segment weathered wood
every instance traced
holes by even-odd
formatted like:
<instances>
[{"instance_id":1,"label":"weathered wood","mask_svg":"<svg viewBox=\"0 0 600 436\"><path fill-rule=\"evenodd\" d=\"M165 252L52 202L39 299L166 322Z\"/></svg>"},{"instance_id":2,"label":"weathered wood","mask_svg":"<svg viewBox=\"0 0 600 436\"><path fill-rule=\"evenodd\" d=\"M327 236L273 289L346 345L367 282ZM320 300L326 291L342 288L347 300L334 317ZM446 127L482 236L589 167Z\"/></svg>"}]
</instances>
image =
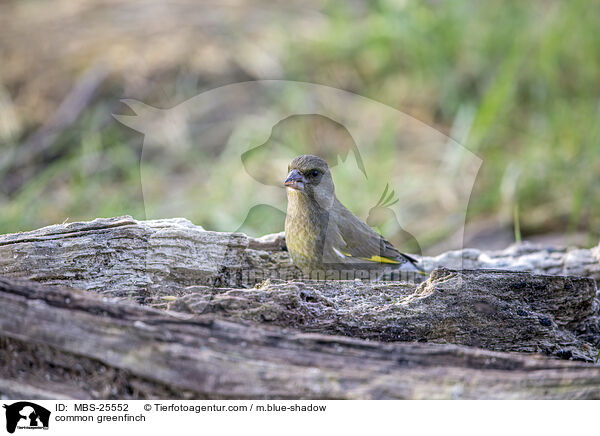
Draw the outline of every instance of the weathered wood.
<instances>
[{"instance_id":1,"label":"weathered wood","mask_svg":"<svg viewBox=\"0 0 600 436\"><path fill-rule=\"evenodd\" d=\"M84 222L55 225L28 232L0 236L0 274L15 278L24 278L46 284L64 286L121 296L129 296L142 301L152 295L170 293L189 285L250 287L270 274L298 277L298 273L284 251L265 251L260 248L272 249L277 243L270 240L254 239L240 233L224 233L207 231L184 219L139 221L126 216Z\"/></svg>"},{"instance_id":2,"label":"weathered wood","mask_svg":"<svg viewBox=\"0 0 600 436\"><path fill-rule=\"evenodd\" d=\"M491 251L484 251L470 248L462 250L450 251L435 257L424 258L430 270L440 267L452 269L497 269L526 272L545 275L555 275L589 277L600 283L600 244L590 249L582 249L574 247L556 247L544 245L538 245L525 242L520 244L515 244L503 250Z\"/></svg>"},{"instance_id":3,"label":"weathered wood","mask_svg":"<svg viewBox=\"0 0 600 436\"><path fill-rule=\"evenodd\" d=\"M241 234L206 231L183 218L141 221L125 216L113 218L101 218L88 222L67 223L21 233L0 235L0 274L12 277L100 292L108 290L113 294L133 296L142 299L148 296L178 290L191 285L250 287L268 277L288 279L300 277L299 272L291 263L284 247L283 233L256 239ZM436 257L426 257L422 260L430 271L439 267L454 269L503 269L541 274L583 276L600 280L600 245L590 250L535 247L525 244L501 251L487 252L471 249L449 252Z\"/></svg>"},{"instance_id":4,"label":"weathered wood","mask_svg":"<svg viewBox=\"0 0 600 436\"><path fill-rule=\"evenodd\" d=\"M167 305L173 310L198 314L213 313L236 321L241 320L298 328L304 331L334 334L384 341L421 341L451 343L503 351L540 352L563 358L573 358L592 361L596 358L600 341L600 331L596 283L591 279L556 276L543 276L526 273L487 270L471 271L454 271L439 269L434 271L428 281L418 286L406 283L374 283L350 281L316 282L267 282L253 289L212 289L204 287L188 287L183 295Z\"/></svg>"},{"instance_id":5,"label":"weathered wood","mask_svg":"<svg viewBox=\"0 0 600 436\"><path fill-rule=\"evenodd\" d=\"M0 318L0 395L9 397L114 398L600 398L600 366L513 353L500 353L453 345L410 343L386 343L319 334L301 333L296 330L247 325L216 319L209 315L183 319L180 315L71 290L0 279L0 305L3 309Z\"/></svg>"},{"instance_id":6,"label":"weathered wood","mask_svg":"<svg viewBox=\"0 0 600 436\"><path fill-rule=\"evenodd\" d=\"M437 269L425 283L340 281L318 282L304 281L283 250L283 234L254 239L245 235L206 231L183 219L137 221L128 216L52 226L30 232L0 236L0 299L0 394L13 398L541 398L600 398L600 369L590 365L509 352L544 353L564 359L592 360L598 354L600 332L596 281L599 277L598 248L590 250L547 250L521 246L490 254L468 250L423 259L428 268L440 266L486 268L477 271ZM565 277L565 272L590 278ZM522 268L537 274L510 271ZM28 279L21 284L11 278ZM147 307L129 303L128 298Z\"/></svg>"}]
</instances>

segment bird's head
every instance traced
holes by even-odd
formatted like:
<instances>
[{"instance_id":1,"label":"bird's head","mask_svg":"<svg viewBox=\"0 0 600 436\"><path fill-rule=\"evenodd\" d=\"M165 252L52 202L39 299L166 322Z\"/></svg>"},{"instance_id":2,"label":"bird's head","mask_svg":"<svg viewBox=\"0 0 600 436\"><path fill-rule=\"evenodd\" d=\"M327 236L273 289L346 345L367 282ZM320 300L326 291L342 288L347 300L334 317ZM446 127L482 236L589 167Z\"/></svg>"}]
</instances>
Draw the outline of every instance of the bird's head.
<instances>
[{"instance_id":1,"label":"bird's head","mask_svg":"<svg viewBox=\"0 0 600 436\"><path fill-rule=\"evenodd\" d=\"M288 175L284 183L288 196L299 195L304 196L308 199L317 202L319 206L326 209L330 207L334 198L334 186L332 178L327 162L319 157L311 155L302 155L294 159L288 167Z\"/></svg>"}]
</instances>

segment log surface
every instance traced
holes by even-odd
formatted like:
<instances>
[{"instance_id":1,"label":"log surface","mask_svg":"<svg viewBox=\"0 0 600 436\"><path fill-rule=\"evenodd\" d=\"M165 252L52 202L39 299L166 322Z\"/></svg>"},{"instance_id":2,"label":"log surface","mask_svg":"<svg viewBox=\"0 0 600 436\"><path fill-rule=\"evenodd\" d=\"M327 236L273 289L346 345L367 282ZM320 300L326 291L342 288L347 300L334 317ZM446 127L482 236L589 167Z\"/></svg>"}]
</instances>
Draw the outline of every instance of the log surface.
<instances>
[{"instance_id":1,"label":"log surface","mask_svg":"<svg viewBox=\"0 0 600 436\"><path fill-rule=\"evenodd\" d=\"M422 260L432 275L423 283L343 281L319 282L304 280L285 252L282 233L255 239L245 235L206 231L184 219L137 221L128 216L52 226L28 232L0 236L0 391L7 398L600 398L600 367L592 363L598 356L600 329L597 282L600 278L599 247L588 250L519 245L500 252L457 251Z\"/></svg>"},{"instance_id":2,"label":"log surface","mask_svg":"<svg viewBox=\"0 0 600 436\"><path fill-rule=\"evenodd\" d=\"M171 292L190 285L225 286L251 286L271 274L283 274L290 270L290 277L298 274L284 251L272 249L278 245L268 238L263 240L254 239L240 233L227 233L207 231L184 219L174 219L141 221L125 216L83 222L54 225L33 231L0 236L0 274L15 278L24 278L46 284L67 286L75 288L132 297L143 301L148 296ZM256 276L249 277L249 272L256 272Z\"/></svg>"},{"instance_id":3,"label":"log surface","mask_svg":"<svg viewBox=\"0 0 600 436\"><path fill-rule=\"evenodd\" d=\"M292 264L286 252L282 250L284 239L283 233L270 235L257 239L242 234L207 231L183 218L139 221L127 216L111 218L99 218L92 221L54 225L28 232L0 235L0 274L15 278L25 278L43 283L129 296L141 299L157 294L171 293L192 285L204 285L212 287L251 287L267 278L291 279L301 277L300 273ZM600 282L600 245L592 249L558 248L520 244L501 251L484 252L474 249L452 251L433 257L423 257L423 263L429 272L440 267L451 269L497 269L528 272L545 275L567 275L592 278Z\"/></svg>"},{"instance_id":4,"label":"log surface","mask_svg":"<svg viewBox=\"0 0 600 436\"><path fill-rule=\"evenodd\" d=\"M533 275L529 273L490 270L456 271L437 268L426 282L419 285L404 283L375 283L348 281L322 282L316 281L266 282L253 289L209 289L205 287L188 287L184 295L166 305L172 310L197 314L211 313L237 321L241 320L296 328L304 331L343 335L388 342L397 341L422 341L460 344L501 351L539 352L559 357L593 361L597 357L600 334L596 283L591 279L571 277Z\"/></svg>"},{"instance_id":5,"label":"log surface","mask_svg":"<svg viewBox=\"0 0 600 436\"><path fill-rule=\"evenodd\" d=\"M230 322L207 315L186 319L159 310L128 303L109 301L105 298L71 290L0 279L0 303L4 309L1 321L0 356L3 360L0 378L0 394L11 397L27 394L37 398L306 398L316 399L347 398L385 399L455 398L600 398L600 366L516 353L501 353L454 345L411 343L387 343ZM17 366L10 354L18 355Z\"/></svg>"}]
</instances>

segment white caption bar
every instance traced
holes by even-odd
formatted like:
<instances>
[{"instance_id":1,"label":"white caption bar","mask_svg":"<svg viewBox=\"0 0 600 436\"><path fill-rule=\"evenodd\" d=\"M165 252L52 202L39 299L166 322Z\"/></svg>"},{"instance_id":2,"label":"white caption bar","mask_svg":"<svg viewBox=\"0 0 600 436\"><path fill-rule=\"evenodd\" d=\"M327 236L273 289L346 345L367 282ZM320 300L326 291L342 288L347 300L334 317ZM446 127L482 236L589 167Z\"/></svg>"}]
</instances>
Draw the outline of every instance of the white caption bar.
<instances>
[{"instance_id":1,"label":"white caption bar","mask_svg":"<svg viewBox=\"0 0 600 436\"><path fill-rule=\"evenodd\" d=\"M345 435L394 434L416 434L506 435L508 431L523 434L578 434L598 430L598 423L592 418L597 416L598 403L591 401L576 402L560 401L364 401L258 400L232 401L189 401L167 400L104 401L0 400L4 408L0 420L0 434L31 435L119 435L128 432L165 435L194 434L293 435L322 434L327 431Z\"/></svg>"}]
</instances>

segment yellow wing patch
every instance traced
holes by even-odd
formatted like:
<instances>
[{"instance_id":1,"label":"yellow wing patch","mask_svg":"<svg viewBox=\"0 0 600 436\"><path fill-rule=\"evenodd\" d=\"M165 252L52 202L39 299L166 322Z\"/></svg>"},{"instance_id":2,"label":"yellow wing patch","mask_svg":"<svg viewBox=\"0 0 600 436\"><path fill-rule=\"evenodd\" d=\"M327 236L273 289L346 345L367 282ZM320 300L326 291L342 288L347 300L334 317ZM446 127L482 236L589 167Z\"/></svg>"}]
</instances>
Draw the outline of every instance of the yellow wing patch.
<instances>
[{"instance_id":1,"label":"yellow wing patch","mask_svg":"<svg viewBox=\"0 0 600 436\"><path fill-rule=\"evenodd\" d=\"M361 258L361 259L374 262L384 263L397 264L402 263L396 260L385 257L379 256L373 256L369 258Z\"/></svg>"},{"instance_id":2,"label":"yellow wing patch","mask_svg":"<svg viewBox=\"0 0 600 436\"><path fill-rule=\"evenodd\" d=\"M383 263L396 264L400 264L401 262L394 259L389 258L376 255L374 255L369 258L363 257L358 257L358 259L374 262ZM341 252L344 256L349 257L353 257L351 253L345 252Z\"/></svg>"}]
</instances>

